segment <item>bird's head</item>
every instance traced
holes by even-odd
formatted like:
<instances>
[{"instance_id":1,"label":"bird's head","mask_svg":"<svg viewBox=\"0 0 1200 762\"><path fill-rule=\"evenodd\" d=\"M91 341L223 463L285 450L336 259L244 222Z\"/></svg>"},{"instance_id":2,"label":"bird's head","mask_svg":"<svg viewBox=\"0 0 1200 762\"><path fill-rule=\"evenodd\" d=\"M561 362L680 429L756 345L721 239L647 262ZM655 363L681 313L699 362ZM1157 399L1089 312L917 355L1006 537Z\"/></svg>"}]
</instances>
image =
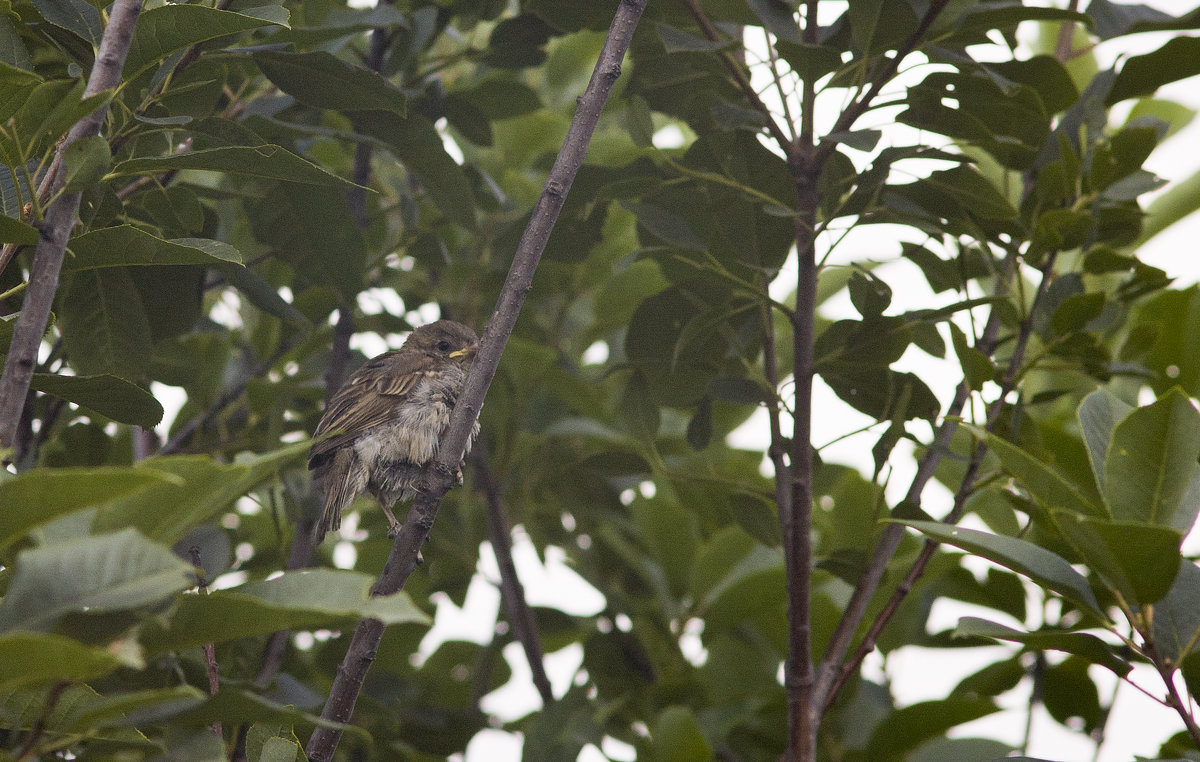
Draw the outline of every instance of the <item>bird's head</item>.
<instances>
[{"instance_id":1,"label":"bird's head","mask_svg":"<svg viewBox=\"0 0 1200 762\"><path fill-rule=\"evenodd\" d=\"M406 348L410 346L418 349L424 354L439 361L448 361L469 364L478 349L479 339L471 328L458 322L447 320L441 320L434 323L417 328L404 344Z\"/></svg>"}]
</instances>

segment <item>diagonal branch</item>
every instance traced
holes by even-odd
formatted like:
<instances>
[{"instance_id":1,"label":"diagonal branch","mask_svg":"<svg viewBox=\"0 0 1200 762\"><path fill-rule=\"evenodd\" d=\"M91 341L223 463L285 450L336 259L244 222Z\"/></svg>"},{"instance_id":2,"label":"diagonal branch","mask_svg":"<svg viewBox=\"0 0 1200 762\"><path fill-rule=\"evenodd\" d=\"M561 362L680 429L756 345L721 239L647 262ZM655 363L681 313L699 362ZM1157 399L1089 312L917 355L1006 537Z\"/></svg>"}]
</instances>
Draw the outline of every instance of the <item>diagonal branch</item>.
<instances>
[{"instance_id":1,"label":"diagonal branch","mask_svg":"<svg viewBox=\"0 0 1200 762\"><path fill-rule=\"evenodd\" d=\"M818 705L825 706L829 704L843 662L859 626L865 617L867 606L881 582L888 563L898 547L905 530L900 524L889 524L883 532L828 644L818 670L817 682L814 692ZM957 429L957 418L962 412L971 391L966 379L960 384L937 432L921 459L905 497L905 501L919 506L922 493L948 451L953 436ZM999 312L993 308L977 345L980 350L990 356L997 346L1001 323ZM994 296L1005 297L1017 272L1017 259L1014 252L1010 252L997 279Z\"/></svg>"},{"instance_id":2,"label":"diagonal branch","mask_svg":"<svg viewBox=\"0 0 1200 762\"><path fill-rule=\"evenodd\" d=\"M786 148L791 142L776 120L773 112L761 99L743 70L742 63L727 51L719 51L718 56L730 74L736 85L743 93L754 109L764 117L767 129L771 135L781 147ZM712 21L700 7L699 0L682 0L707 38L713 42L722 42L721 34Z\"/></svg>"},{"instance_id":3,"label":"diagonal branch","mask_svg":"<svg viewBox=\"0 0 1200 762\"><path fill-rule=\"evenodd\" d=\"M608 95L621 72L621 63L648 0L621 0L588 86L578 102L577 111L515 255L492 318L485 329L475 361L440 444L438 456L423 474L423 489L414 502L372 593L385 596L400 590L415 567L419 551L431 530L442 498L454 482L468 438L510 336L553 226L580 166ZM322 713L322 717L343 723L349 720L384 631L384 624L375 618L359 622ZM319 726L310 738L305 751L311 761L326 762L331 759L341 734L339 730Z\"/></svg>"},{"instance_id":4,"label":"diagonal branch","mask_svg":"<svg viewBox=\"0 0 1200 762\"><path fill-rule=\"evenodd\" d=\"M18 425L57 288L68 239L77 217L81 193L64 193L65 177L62 159L67 148L79 139L99 135L108 109L107 104L81 119L73 126L59 147L49 181L51 203L42 224L29 282L0 381L0 448L12 448L11 459L16 462L22 455L22 444L16 436ZM85 98L116 88L121 83L121 74L131 43L142 4L140 0L115 0L84 93Z\"/></svg>"},{"instance_id":5,"label":"diagonal branch","mask_svg":"<svg viewBox=\"0 0 1200 762\"><path fill-rule=\"evenodd\" d=\"M829 707L849 677L873 649L877 638L924 571L940 544L926 540L921 552L874 621L853 655L834 672L827 673L832 679L822 697L825 708ZM1019 378L1033 326L1033 316L1043 300L1057 256L1051 253L1041 268L1042 276L1027 314L1020 326L998 394L988 411L984 429L991 431L997 425L1006 396L1014 389ZM957 425L949 421L944 423L937 437L938 446L927 451L906 500L919 504L921 491L935 469L946 449ZM973 492L987 446L981 442L974 448L962 481L954 496L953 508L943 521L954 524L962 517L967 500ZM996 348L999 323L997 312L993 310L979 344L979 349L990 355ZM958 416L969 391L964 380L947 415L953 417ZM895 529L902 536L904 529L902 525L890 525L884 535ZM887 544L894 553L895 544L881 540L876 553ZM997 295L1008 279L1004 278L998 284ZM1016 258L1009 256L1010 270Z\"/></svg>"}]
</instances>

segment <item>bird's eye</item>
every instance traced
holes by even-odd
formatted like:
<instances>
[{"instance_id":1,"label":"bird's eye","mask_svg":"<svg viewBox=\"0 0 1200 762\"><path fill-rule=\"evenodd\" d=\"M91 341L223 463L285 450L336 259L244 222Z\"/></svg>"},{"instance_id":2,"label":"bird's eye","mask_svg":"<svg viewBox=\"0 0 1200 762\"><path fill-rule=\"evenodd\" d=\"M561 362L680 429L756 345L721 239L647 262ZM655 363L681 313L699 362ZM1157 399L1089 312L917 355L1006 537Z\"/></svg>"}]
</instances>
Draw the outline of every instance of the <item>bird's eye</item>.
<instances>
[{"instance_id":1,"label":"bird's eye","mask_svg":"<svg viewBox=\"0 0 1200 762\"><path fill-rule=\"evenodd\" d=\"M448 352L451 348L451 343L445 340L443 340L438 342L437 349L442 352Z\"/></svg>"}]
</instances>

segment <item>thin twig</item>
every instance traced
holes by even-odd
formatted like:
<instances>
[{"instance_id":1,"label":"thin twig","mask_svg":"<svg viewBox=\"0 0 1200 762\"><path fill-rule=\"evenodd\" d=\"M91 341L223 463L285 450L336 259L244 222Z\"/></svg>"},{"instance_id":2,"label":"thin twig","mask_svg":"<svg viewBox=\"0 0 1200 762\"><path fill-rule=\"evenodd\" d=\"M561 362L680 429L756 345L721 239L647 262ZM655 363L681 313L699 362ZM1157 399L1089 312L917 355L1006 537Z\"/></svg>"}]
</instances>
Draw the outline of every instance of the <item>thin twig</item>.
<instances>
[{"instance_id":1,"label":"thin twig","mask_svg":"<svg viewBox=\"0 0 1200 762\"><path fill-rule=\"evenodd\" d=\"M925 34L951 0L932 0L929 7L918 22L918 26L895 51L895 55L873 73L871 83L866 92L843 111L829 132L836 133L849 131L857 121L870 107L880 92L895 76L898 71L901 61L917 48ZM831 141L820 143L814 160L821 166L836 149L837 144Z\"/></svg>"},{"instance_id":2,"label":"thin twig","mask_svg":"<svg viewBox=\"0 0 1200 762\"><path fill-rule=\"evenodd\" d=\"M292 348L291 342L285 342L268 358L256 366L241 380L229 388L208 408L191 419L172 436L156 454L165 455L178 451L198 430L207 425L230 405L241 397L253 379L260 377L268 372L272 366Z\"/></svg>"},{"instance_id":3,"label":"thin twig","mask_svg":"<svg viewBox=\"0 0 1200 762\"><path fill-rule=\"evenodd\" d=\"M219 690L219 683L218 666L215 654L215 645L210 642L204 644L203 648L210 696L215 696ZM191 561L197 572L199 595L208 595L208 587L199 547L192 545L189 550ZM223 730L222 723L218 720L210 726L218 739L223 741Z\"/></svg>"},{"instance_id":4,"label":"thin twig","mask_svg":"<svg viewBox=\"0 0 1200 762\"><path fill-rule=\"evenodd\" d=\"M1055 58L1060 62L1066 65L1073 57L1073 39L1076 26L1075 21L1064 21L1059 29L1055 47ZM1078 0L1069 0L1067 9L1071 11L1078 11Z\"/></svg>"},{"instance_id":5,"label":"thin twig","mask_svg":"<svg viewBox=\"0 0 1200 762\"><path fill-rule=\"evenodd\" d=\"M1021 754L1027 754L1032 738L1033 721L1037 706L1041 703L1044 683L1044 675L1046 667L1046 660L1043 652L1037 651L1034 655L1034 661L1030 670L1031 686L1025 727L1020 750Z\"/></svg>"},{"instance_id":6,"label":"thin twig","mask_svg":"<svg viewBox=\"0 0 1200 762\"><path fill-rule=\"evenodd\" d=\"M28 738L17 756L18 760L34 759L34 753L37 742L41 739L45 732L46 725L50 716L53 712L66 689L71 684L67 681L60 681L53 686L47 696L41 712L32 727Z\"/></svg>"},{"instance_id":7,"label":"thin twig","mask_svg":"<svg viewBox=\"0 0 1200 762\"><path fill-rule=\"evenodd\" d=\"M1179 692L1174 679L1174 672L1161 658L1153 641L1147 639L1143 647L1164 682L1167 692L1166 704L1176 712L1182 720L1193 743L1200 747L1200 727Z\"/></svg>"},{"instance_id":8,"label":"thin twig","mask_svg":"<svg viewBox=\"0 0 1200 762\"><path fill-rule=\"evenodd\" d=\"M719 51L718 56L731 75L736 85L743 93L754 109L764 117L767 130L781 147L790 145L790 140L775 119L774 113L761 99L743 70L741 63L727 51ZM706 37L712 42L722 42L722 37L715 25L700 7L699 0L682 0Z\"/></svg>"},{"instance_id":9,"label":"thin twig","mask_svg":"<svg viewBox=\"0 0 1200 762\"><path fill-rule=\"evenodd\" d=\"M764 324L764 374L773 396L767 407L770 432L770 442L768 454L773 466L774 472L775 497L780 517L781 526L789 526L792 521L791 491L790 487L791 479L789 469L785 456L788 450L788 444L782 434L781 417L781 409L782 402L778 394L780 383L773 310L765 303L762 308ZM790 535L785 533L783 537L784 550L787 557L791 557Z\"/></svg>"},{"instance_id":10,"label":"thin twig","mask_svg":"<svg viewBox=\"0 0 1200 762\"><path fill-rule=\"evenodd\" d=\"M532 680L545 706L550 706L555 700L550 682L544 666L544 655L536 622L515 568L512 555L511 524L506 513L499 486L489 467L485 443L481 441L475 448L472 457L476 473L477 483L484 495L489 538L496 556L501 578L501 600L514 633L524 649L532 674Z\"/></svg>"},{"instance_id":11,"label":"thin twig","mask_svg":"<svg viewBox=\"0 0 1200 762\"><path fill-rule=\"evenodd\" d=\"M542 253L584 156L606 99L621 70L621 64L647 0L621 0L589 83L579 100L577 111L514 257L494 313L485 330L477 356L452 415L449 427L441 441L438 456L424 471L422 489L411 508L373 591L374 595L389 595L401 589L416 565L417 556L432 527L442 498L453 484L466 444L536 271ZM322 712L322 717L342 723L348 722L385 628L379 619L363 619L357 627ZM341 734L339 730L318 726L306 746L307 758L320 762L331 760Z\"/></svg>"},{"instance_id":12,"label":"thin twig","mask_svg":"<svg viewBox=\"0 0 1200 762\"><path fill-rule=\"evenodd\" d=\"M20 459L22 444L16 437L21 413L28 393L39 349L57 288L68 239L77 217L81 193L64 193L65 175L61 168L66 149L79 139L99 135L108 109L107 105L77 121L60 145L49 178L50 197L57 197L49 206L42 225L26 294L16 323L0 383L0 449L13 448L12 461ZM83 96L87 98L117 87L142 5L141 0L115 0Z\"/></svg>"}]
</instances>

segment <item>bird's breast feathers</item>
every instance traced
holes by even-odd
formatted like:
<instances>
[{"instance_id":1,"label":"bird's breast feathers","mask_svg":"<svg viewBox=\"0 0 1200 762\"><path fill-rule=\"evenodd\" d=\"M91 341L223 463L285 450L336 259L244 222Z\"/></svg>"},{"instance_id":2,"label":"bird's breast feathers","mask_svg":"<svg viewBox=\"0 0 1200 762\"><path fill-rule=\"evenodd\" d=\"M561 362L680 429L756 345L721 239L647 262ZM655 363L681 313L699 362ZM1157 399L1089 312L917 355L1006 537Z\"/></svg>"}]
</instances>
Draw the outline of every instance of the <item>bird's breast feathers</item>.
<instances>
[{"instance_id":1,"label":"bird's breast feathers","mask_svg":"<svg viewBox=\"0 0 1200 762\"><path fill-rule=\"evenodd\" d=\"M364 462L370 464L382 461L405 461L421 465L429 462L436 456L440 438L448 426L455 401L466 370L457 373L427 374L414 385L403 404L397 405L386 423L371 428L356 440L355 448Z\"/></svg>"}]
</instances>

